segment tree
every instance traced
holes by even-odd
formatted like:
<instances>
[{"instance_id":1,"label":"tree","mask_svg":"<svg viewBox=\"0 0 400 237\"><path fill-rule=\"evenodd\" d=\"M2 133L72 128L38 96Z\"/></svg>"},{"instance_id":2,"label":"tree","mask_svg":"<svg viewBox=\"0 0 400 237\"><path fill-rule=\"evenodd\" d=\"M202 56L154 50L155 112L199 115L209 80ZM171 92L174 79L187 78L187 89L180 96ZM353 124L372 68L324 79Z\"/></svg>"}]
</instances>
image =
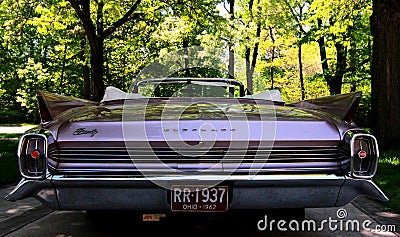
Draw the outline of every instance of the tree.
<instances>
[{"instance_id":1,"label":"tree","mask_svg":"<svg viewBox=\"0 0 400 237\"><path fill-rule=\"evenodd\" d=\"M234 77L235 79L234 63L235 59L234 54L235 56L234 44L234 40L232 39L230 39L228 43L229 56L229 61L228 70L229 78L233 79ZM229 4L229 12L228 10L229 16L229 22L231 25L231 27L234 27L235 11L235 0L228 0Z\"/></svg>"},{"instance_id":2,"label":"tree","mask_svg":"<svg viewBox=\"0 0 400 237\"><path fill-rule=\"evenodd\" d=\"M93 100L99 101L103 98L104 90L104 40L116 31L120 27L128 21L137 21L142 13L135 13L139 6L141 0L136 0L122 17L112 23L109 27L105 29L104 19L105 21L104 12L104 4L103 0L96 0L97 9L96 10L96 18L95 22L92 18L90 3L90 0L79 1L75 0L68 0L82 22L90 47L90 53L91 75L93 90Z\"/></svg>"},{"instance_id":3,"label":"tree","mask_svg":"<svg viewBox=\"0 0 400 237\"><path fill-rule=\"evenodd\" d=\"M372 78L372 96L371 100L372 106L372 123L371 130L377 137L382 149L400 149L400 144L398 140L400 136L400 44L400 3L396 0L373 0L373 14L371 18L371 29L373 37Z\"/></svg>"},{"instance_id":4,"label":"tree","mask_svg":"<svg viewBox=\"0 0 400 237\"><path fill-rule=\"evenodd\" d=\"M301 93L301 99L304 100L305 98L304 78L303 73L302 52L302 45L304 40L303 38L307 33L304 29L303 23L304 17L304 9L308 8L310 3L306 2L295 2L296 6L292 7L290 3L286 0L284 0L284 3L292 16L298 27L298 37L299 39L297 43L298 45L298 55L299 73L299 77Z\"/></svg>"},{"instance_id":5,"label":"tree","mask_svg":"<svg viewBox=\"0 0 400 237\"><path fill-rule=\"evenodd\" d=\"M370 14L370 1L352 1L328 0L313 0L310 9L312 13L310 20L313 24L313 39L318 42L320 53L321 63L323 71L323 75L328 85L331 94L338 94L342 93L342 86L346 76L353 76L348 74L355 72L354 68L361 68L370 63L369 56L360 55L357 51L362 51L367 48L364 41L360 47L359 43L370 37L364 34L370 31L361 32L353 26L363 26L362 22L366 20L364 16ZM334 49L334 55L329 56L328 52L329 48ZM353 83L347 80L346 83ZM362 59L360 62L356 59Z\"/></svg>"},{"instance_id":6,"label":"tree","mask_svg":"<svg viewBox=\"0 0 400 237\"><path fill-rule=\"evenodd\" d=\"M101 0L2 0L0 7L0 63L0 106L10 115L19 110L23 116L36 114L35 90L40 89L82 98L100 100L105 86L112 85L124 90L128 89L137 74L154 59L185 47L200 46L213 56L226 55L226 51L231 52L229 63L220 61L210 65L216 66L224 70L228 69L230 77L234 77L244 83L248 82L249 90L254 93L264 92L267 87L280 90L283 97L287 102L329 95L328 85L333 89L331 78L336 74L340 80L334 91L362 90L369 99L370 83L370 61L372 49L372 37L370 33L369 17L372 11L370 2L365 0L348 2L340 0L225 0L223 6L221 0L164 0L160 1L144 0L133 1ZM187 71L180 76L200 74L212 75L216 73L203 69ZM233 52L248 60L247 66L241 63L239 57L233 58ZM342 47L342 55L338 61L337 46ZM363 103L366 109L369 103L366 99ZM185 63L191 65L190 58Z\"/></svg>"},{"instance_id":7,"label":"tree","mask_svg":"<svg viewBox=\"0 0 400 237\"><path fill-rule=\"evenodd\" d=\"M258 6L261 0L257 0L255 7L254 4L254 0L249 0L247 4L248 9L247 15L248 13L246 24L246 28L250 29L252 24L253 24L255 28L255 32L254 39L250 41L250 38L246 38L247 43L245 49L246 71L247 91L248 95L253 93L253 76L257 61L260 37L261 33L262 22L260 17L254 17L255 13L260 14L258 11L261 9ZM252 9L256 8L257 10Z\"/></svg>"},{"instance_id":8,"label":"tree","mask_svg":"<svg viewBox=\"0 0 400 237\"><path fill-rule=\"evenodd\" d=\"M248 0L244 1L238 1L237 10L238 27L237 32L239 36L239 40L241 50L236 51L241 51L246 62L245 71L247 90L248 94L256 93L259 89L261 83L261 88L265 88L265 82L254 83L254 74L261 57L264 57L264 52L260 52L260 48L266 39L274 36L269 35L270 19L268 19L276 13L269 0Z\"/></svg>"}]
</instances>

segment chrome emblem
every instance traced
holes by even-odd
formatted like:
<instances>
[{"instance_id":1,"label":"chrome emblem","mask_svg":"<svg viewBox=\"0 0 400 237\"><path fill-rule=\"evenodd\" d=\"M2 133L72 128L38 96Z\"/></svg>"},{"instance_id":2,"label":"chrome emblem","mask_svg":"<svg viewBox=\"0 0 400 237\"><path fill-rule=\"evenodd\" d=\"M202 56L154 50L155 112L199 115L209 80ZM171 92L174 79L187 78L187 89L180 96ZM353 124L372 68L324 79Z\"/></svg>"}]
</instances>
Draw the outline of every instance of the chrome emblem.
<instances>
[{"instance_id":1,"label":"chrome emblem","mask_svg":"<svg viewBox=\"0 0 400 237\"><path fill-rule=\"evenodd\" d=\"M90 137L92 137L96 134L98 133L97 129L90 130L86 130L86 128L78 128L78 129L74 131L73 135L81 135L90 134Z\"/></svg>"}]
</instances>

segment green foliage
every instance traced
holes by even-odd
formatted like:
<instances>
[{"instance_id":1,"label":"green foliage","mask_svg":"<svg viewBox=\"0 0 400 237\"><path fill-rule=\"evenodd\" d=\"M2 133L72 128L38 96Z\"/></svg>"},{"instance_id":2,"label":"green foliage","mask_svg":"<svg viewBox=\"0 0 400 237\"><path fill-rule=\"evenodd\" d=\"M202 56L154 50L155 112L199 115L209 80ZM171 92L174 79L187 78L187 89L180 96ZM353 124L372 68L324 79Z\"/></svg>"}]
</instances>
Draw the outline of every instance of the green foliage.
<instances>
[{"instance_id":1,"label":"green foliage","mask_svg":"<svg viewBox=\"0 0 400 237\"><path fill-rule=\"evenodd\" d=\"M400 213L400 173L398 172L400 168L400 151L396 150L387 151L382 154L379 161L379 165L378 169L377 174L374 179L383 190L388 196L390 200L385 205L399 213Z\"/></svg>"},{"instance_id":2,"label":"green foliage","mask_svg":"<svg viewBox=\"0 0 400 237\"><path fill-rule=\"evenodd\" d=\"M27 122L31 122L31 118L30 118L29 114L18 111L7 109L5 110L1 110L0 113L0 124L12 124L16 122L22 123Z\"/></svg>"},{"instance_id":3,"label":"green foliage","mask_svg":"<svg viewBox=\"0 0 400 237\"><path fill-rule=\"evenodd\" d=\"M17 182L21 177L19 173L17 159L16 154L18 142L17 140L0 140L0 185L2 185Z\"/></svg>"},{"instance_id":4,"label":"green foliage","mask_svg":"<svg viewBox=\"0 0 400 237\"><path fill-rule=\"evenodd\" d=\"M216 69L210 68L199 67L195 67L185 70L181 70L176 72L169 76L172 77L184 77L203 78L225 78L228 76L227 73Z\"/></svg>"},{"instance_id":5,"label":"green foliage","mask_svg":"<svg viewBox=\"0 0 400 237\"><path fill-rule=\"evenodd\" d=\"M210 0L205 1L173 0L158 1L142 0L135 12L139 17L126 22L104 41L104 77L105 85L112 85L127 91L133 82L137 73L156 58L185 47L198 46L213 48L216 52L207 52L218 56L231 45L238 61L245 59L246 50L250 50L250 58L257 53L253 78L253 92L257 93L270 89L279 89L287 102L299 101L301 97L298 58L298 44L302 43L302 64L306 99L324 96L330 94L326 79L336 73L337 55L335 44L340 43L346 47L346 69L344 73L342 92L361 90L364 95L356 122L368 127L370 83L371 34L369 28L369 18L371 14L371 3L367 1L345 2L337 0L316 0L310 1L288 0L235 0L234 12L229 12L229 2ZM2 111L1 122L11 122L12 117L21 122L37 120L36 90L39 89L82 98L84 94L84 69L90 70L90 48L82 23L76 14L69 1L61 0L30 1L24 0L3 0L0 6L0 55L0 104ZM135 1L112 1L90 1L91 17L96 27L108 28L125 14ZM218 77L226 77L226 71L218 72L212 69L191 69L191 76ZM327 55L328 71L322 71L320 49L317 40L324 37ZM235 68L235 77L246 85L246 73L242 63L236 63ZM99 3L103 4L101 22L98 16ZM185 72L176 72L174 76L186 76ZM322 25L318 27L317 20L322 19ZM257 36L257 28L261 30Z\"/></svg>"},{"instance_id":6,"label":"green foliage","mask_svg":"<svg viewBox=\"0 0 400 237\"><path fill-rule=\"evenodd\" d=\"M8 133L6 134L0 134L0 139L4 139L4 138L8 139L15 138L13 139L17 138L17 139L21 137L21 134L15 133Z\"/></svg>"},{"instance_id":7,"label":"green foliage","mask_svg":"<svg viewBox=\"0 0 400 237\"><path fill-rule=\"evenodd\" d=\"M355 119L355 123L359 126L367 128L370 128L371 126L371 95L369 94L364 94L360 102Z\"/></svg>"}]
</instances>

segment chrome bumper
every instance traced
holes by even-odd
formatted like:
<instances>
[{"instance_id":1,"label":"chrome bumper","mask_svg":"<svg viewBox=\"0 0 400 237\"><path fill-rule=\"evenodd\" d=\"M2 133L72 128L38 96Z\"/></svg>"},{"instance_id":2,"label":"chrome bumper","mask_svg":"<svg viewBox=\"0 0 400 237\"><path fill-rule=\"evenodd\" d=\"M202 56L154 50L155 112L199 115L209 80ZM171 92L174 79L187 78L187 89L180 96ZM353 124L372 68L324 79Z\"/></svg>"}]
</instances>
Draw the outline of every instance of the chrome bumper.
<instances>
[{"instance_id":1,"label":"chrome bumper","mask_svg":"<svg viewBox=\"0 0 400 237\"><path fill-rule=\"evenodd\" d=\"M229 210L242 209L298 208L343 206L360 195L365 195L383 201L389 200L372 180L362 179L355 179L348 177L332 175L259 175L255 176L235 175L223 180L230 190L229 205ZM146 178L67 178L59 176L55 176L44 180L33 180L23 179L10 194L6 196L7 200L14 201L33 196L52 209L69 210L94 210L98 209L107 210L136 210L140 211L153 210L170 210L169 191L158 186ZM210 176L177 176L153 177L158 181L175 184L185 180L185 184L200 185L206 180L219 180L219 176Z\"/></svg>"}]
</instances>

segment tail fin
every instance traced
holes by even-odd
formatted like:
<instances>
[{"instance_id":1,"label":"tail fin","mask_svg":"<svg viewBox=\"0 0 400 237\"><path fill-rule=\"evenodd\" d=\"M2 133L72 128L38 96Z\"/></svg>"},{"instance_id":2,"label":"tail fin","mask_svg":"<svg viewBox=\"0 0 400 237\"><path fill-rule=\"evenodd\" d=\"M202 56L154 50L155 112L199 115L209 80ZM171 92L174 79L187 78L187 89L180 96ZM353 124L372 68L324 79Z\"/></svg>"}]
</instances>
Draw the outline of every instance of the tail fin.
<instances>
[{"instance_id":1,"label":"tail fin","mask_svg":"<svg viewBox=\"0 0 400 237\"><path fill-rule=\"evenodd\" d=\"M37 97L39 109L40 110L41 122L44 123L51 121L60 113L72 108L90 105L96 105L99 103L91 101L75 98L74 97L64 96L53 93L37 90Z\"/></svg>"},{"instance_id":2,"label":"tail fin","mask_svg":"<svg viewBox=\"0 0 400 237\"><path fill-rule=\"evenodd\" d=\"M354 123L355 115L357 111L358 107L362 94L361 92L355 92L351 93L343 94L338 95L330 96L314 99L301 101L296 103L291 104L288 106L321 110L334 114L338 116L344 120L350 123Z\"/></svg>"}]
</instances>

